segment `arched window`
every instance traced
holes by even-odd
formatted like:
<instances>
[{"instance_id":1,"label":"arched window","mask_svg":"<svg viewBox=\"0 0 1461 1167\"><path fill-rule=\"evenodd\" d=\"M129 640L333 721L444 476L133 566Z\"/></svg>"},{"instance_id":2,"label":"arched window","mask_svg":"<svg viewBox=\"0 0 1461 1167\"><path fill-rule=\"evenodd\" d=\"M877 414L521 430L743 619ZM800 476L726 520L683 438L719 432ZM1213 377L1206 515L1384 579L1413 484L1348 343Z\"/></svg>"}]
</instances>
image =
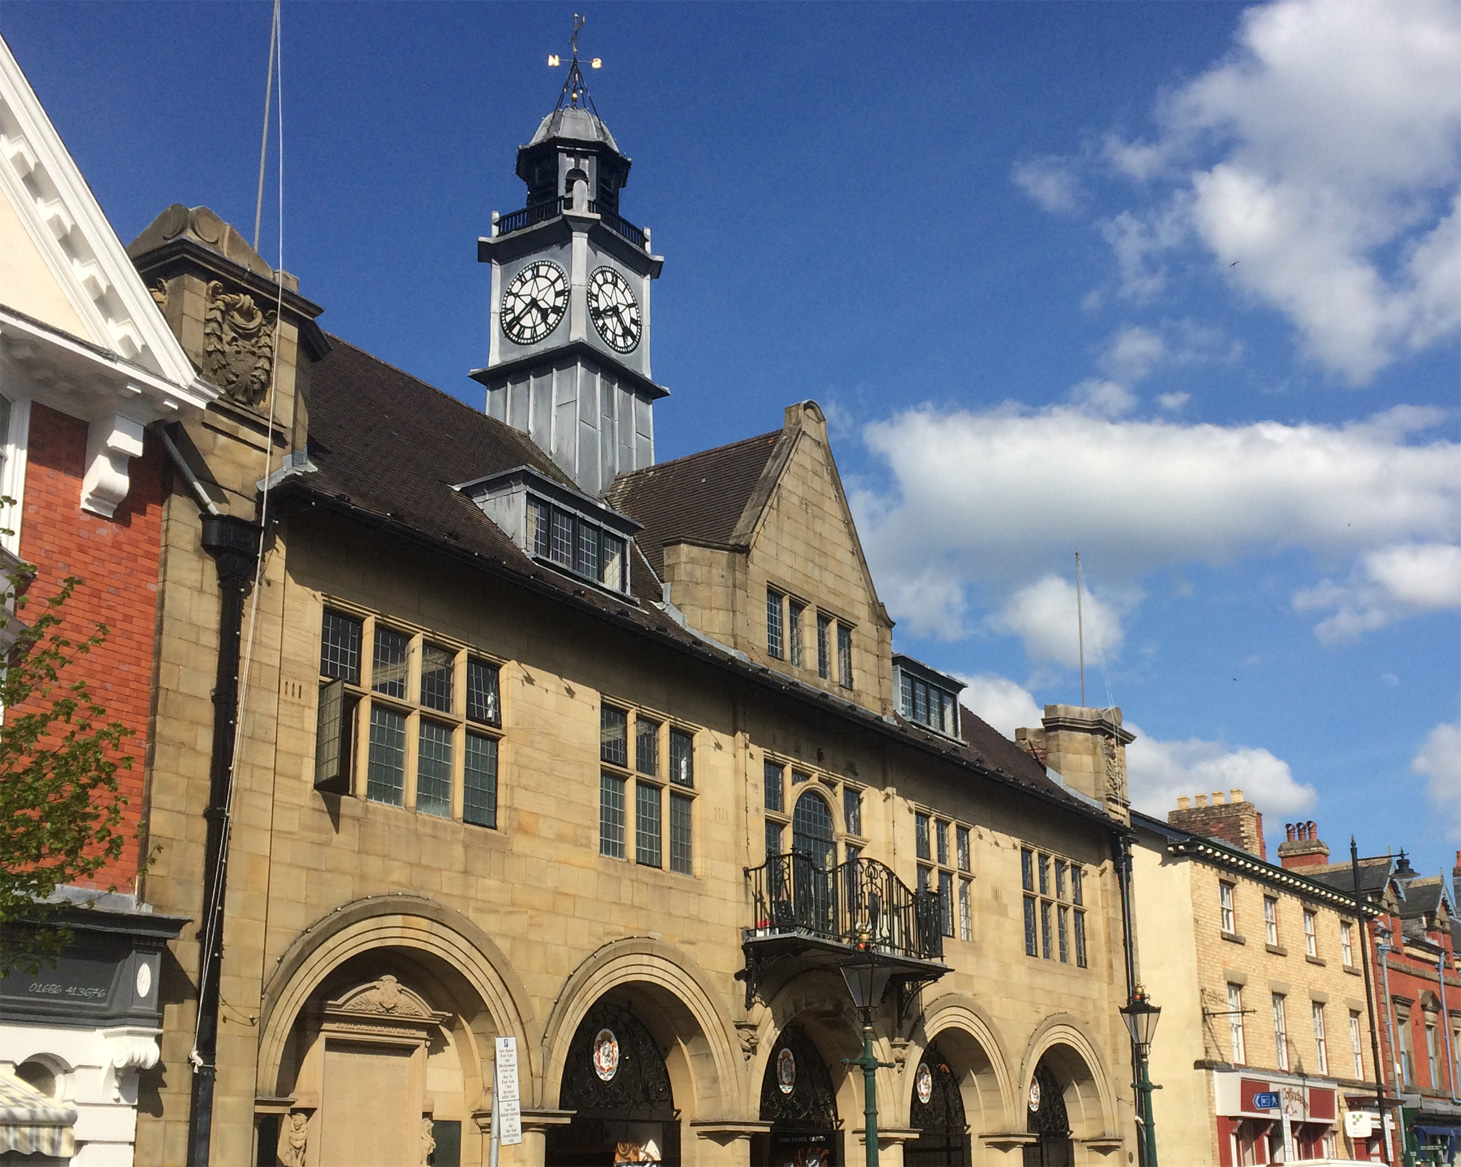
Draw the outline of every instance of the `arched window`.
<instances>
[{"instance_id":1,"label":"arched window","mask_svg":"<svg viewBox=\"0 0 1461 1167\"><path fill-rule=\"evenodd\" d=\"M819 870L829 870L836 866L835 830L831 809L825 800L816 792L808 791L799 798L794 809L793 822L792 851L808 856Z\"/></svg>"},{"instance_id":2,"label":"arched window","mask_svg":"<svg viewBox=\"0 0 1461 1167\"><path fill-rule=\"evenodd\" d=\"M958 1080L947 1061L935 1045L929 1045L915 1073L913 1097L910 1112L910 1126L919 1131L919 1137L904 1146L904 1167L963 1167L969 1161L965 1114Z\"/></svg>"}]
</instances>

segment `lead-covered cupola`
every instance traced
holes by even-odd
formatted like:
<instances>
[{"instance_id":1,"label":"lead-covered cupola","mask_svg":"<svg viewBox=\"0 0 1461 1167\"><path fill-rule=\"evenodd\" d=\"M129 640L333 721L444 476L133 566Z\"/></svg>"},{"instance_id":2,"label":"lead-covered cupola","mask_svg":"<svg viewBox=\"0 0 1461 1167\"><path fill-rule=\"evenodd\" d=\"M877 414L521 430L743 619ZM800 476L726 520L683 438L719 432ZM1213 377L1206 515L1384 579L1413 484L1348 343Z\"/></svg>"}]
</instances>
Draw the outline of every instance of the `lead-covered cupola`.
<instances>
[{"instance_id":1,"label":"lead-covered cupola","mask_svg":"<svg viewBox=\"0 0 1461 1167\"><path fill-rule=\"evenodd\" d=\"M529 435L584 490L600 495L619 474L654 464L652 403L669 392L653 381L650 364L650 290L664 263L651 249L650 232L621 215L620 199L631 165L593 105L575 52L557 104L517 154L516 172L528 188L524 208L493 216L492 235L479 239L479 261L491 264L492 278L488 364L471 375L485 385L487 413Z\"/></svg>"}]
</instances>

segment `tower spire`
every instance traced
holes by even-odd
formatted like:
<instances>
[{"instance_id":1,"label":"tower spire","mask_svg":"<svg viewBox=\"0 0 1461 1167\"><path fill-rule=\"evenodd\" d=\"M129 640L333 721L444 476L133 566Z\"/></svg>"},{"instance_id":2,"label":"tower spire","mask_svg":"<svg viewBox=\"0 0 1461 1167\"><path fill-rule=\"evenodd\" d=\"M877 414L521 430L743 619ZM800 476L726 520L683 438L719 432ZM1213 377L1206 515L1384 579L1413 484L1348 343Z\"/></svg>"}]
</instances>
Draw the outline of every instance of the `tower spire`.
<instances>
[{"instance_id":1,"label":"tower spire","mask_svg":"<svg viewBox=\"0 0 1461 1167\"><path fill-rule=\"evenodd\" d=\"M589 92L578 58L578 35L587 20L585 16L574 13L575 26L570 39L570 63L569 70L555 107L555 111L563 109L566 101L570 108L584 108L597 115L596 107ZM549 54L548 67L557 67L561 65L561 57L557 54ZM602 68L602 58L594 57L588 62L591 69Z\"/></svg>"}]
</instances>

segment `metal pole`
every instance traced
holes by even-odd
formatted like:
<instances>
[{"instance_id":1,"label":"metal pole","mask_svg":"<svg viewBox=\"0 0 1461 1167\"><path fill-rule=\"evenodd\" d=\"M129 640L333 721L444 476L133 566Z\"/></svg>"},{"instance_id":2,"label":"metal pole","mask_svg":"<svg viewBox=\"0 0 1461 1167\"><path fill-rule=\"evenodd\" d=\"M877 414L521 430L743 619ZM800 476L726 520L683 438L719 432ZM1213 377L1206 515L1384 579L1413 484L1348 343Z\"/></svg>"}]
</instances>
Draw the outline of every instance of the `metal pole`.
<instances>
[{"instance_id":1,"label":"metal pole","mask_svg":"<svg viewBox=\"0 0 1461 1167\"><path fill-rule=\"evenodd\" d=\"M1149 1077L1147 1052L1143 1047L1139 1061L1139 1087L1141 1099L1143 1126L1143 1160L1147 1167L1157 1167L1158 1163L1152 1108L1152 1095L1154 1088Z\"/></svg>"},{"instance_id":2,"label":"metal pole","mask_svg":"<svg viewBox=\"0 0 1461 1167\"><path fill-rule=\"evenodd\" d=\"M879 1157L877 1130L876 1085L875 1073L878 1064L873 1051L873 1031L870 1009L864 1010L863 1027L863 1054L861 1060L864 1075L865 1107L866 1167L878 1167Z\"/></svg>"},{"instance_id":3,"label":"metal pole","mask_svg":"<svg viewBox=\"0 0 1461 1167\"><path fill-rule=\"evenodd\" d=\"M1370 933L1362 908L1359 867L1356 840L1351 836L1351 857L1355 912L1359 927L1361 946L1362 968L1364 979L1377 1091L1376 1097L1377 1109L1381 1123L1381 1144L1383 1160L1388 1164L1392 1163L1385 1123L1385 1107L1383 1091L1384 1076L1382 1066L1378 1027L1375 1016L1376 1000L1371 981L1370 960Z\"/></svg>"},{"instance_id":4,"label":"metal pole","mask_svg":"<svg viewBox=\"0 0 1461 1167\"><path fill-rule=\"evenodd\" d=\"M500 1109L499 1094L494 1081L491 1109L491 1134L489 1146L489 1167L498 1167L500 1140Z\"/></svg>"}]
</instances>

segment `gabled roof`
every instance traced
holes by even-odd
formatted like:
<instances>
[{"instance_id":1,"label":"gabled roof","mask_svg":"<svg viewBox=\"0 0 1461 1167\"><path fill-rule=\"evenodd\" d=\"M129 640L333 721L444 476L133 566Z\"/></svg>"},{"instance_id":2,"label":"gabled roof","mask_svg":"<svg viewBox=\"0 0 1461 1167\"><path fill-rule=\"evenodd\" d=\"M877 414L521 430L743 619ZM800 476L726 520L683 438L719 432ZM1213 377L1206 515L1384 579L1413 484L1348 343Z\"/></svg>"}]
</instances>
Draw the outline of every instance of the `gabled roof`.
<instances>
[{"instance_id":1,"label":"gabled roof","mask_svg":"<svg viewBox=\"0 0 1461 1167\"><path fill-rule=\"evenodd\" d=\"M684 541L723 547L733 545L766 471L786 434L774 431L619 476L605 495L612 506L645 526L637 541L655 572L663 576L663 551L666 544Z\"/></svg>"},{"instance_id":2,"label":"gabled roof","mask_svg":"<svg viewBox=\"0 0 1461 1167\"><path fill-rule=\"evenodd\" d=\"M171 331L6 43L0 38L0 193L15 212L25 236L6 245L24 249L41 263L72 310L65 325L25 303L7 303L23 336L33 345L55 346L58 332L125 363L137 391L159 408L174 408L181 403L203 407L218 393L201 380Z\"/></svg>"},{"instance_id":3,"label":"gabled roof","mask_svg":"<svg viewBox=\"0 0 1461 1167\"><path fill-rule=\"evenodd\" d=\"M571 482L525 435L342 340L330 336L331 350L311 369L308 459L314 470L295 467L279 477L272 493L282 503L303 502L306 509L340 514L419 548L458 560L497 579L524 588L721 669L783 701L797 701L864 731L899 741L924 755L941 757L969 778L1014 788L1112 831L1120 828L1101 811L1048 776L1036 760L966 710L963 715L966 742L958 742L898 719L890 719L754 663L675 620L637 574L633 598L605 591L533 561L472 502L453 486L525 464L571 488ZM738 453L706 452L735 462L767 457L754 449L772 434L733 445L752 448Z\"/></svg>"}]
</instances>

